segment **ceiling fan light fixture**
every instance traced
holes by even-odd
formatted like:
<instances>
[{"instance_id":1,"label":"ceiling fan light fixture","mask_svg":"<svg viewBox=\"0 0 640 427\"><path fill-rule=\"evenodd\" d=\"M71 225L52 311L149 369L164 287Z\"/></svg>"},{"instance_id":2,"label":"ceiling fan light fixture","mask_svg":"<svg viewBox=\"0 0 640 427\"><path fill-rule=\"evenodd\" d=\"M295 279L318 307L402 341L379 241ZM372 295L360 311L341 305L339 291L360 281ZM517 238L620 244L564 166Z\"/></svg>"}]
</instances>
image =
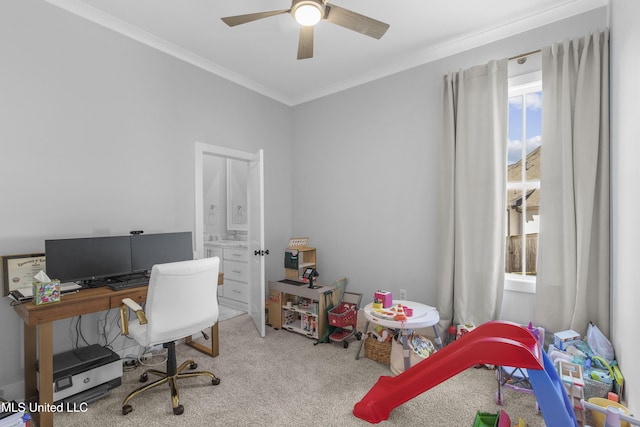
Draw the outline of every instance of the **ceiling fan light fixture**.
<instances>
[{"instance_id":1,"label":"ceiling fan light fixture","mask_svg":"<svg viewBox=\"0 0 640 427\"><path fill-rule=\"evenodd\" d=\"M301 1L296 4L293 13L294 17L299 24L305 26L313 26L317 24L322 18L323 12L321 5L314 1Z\"/></svg>"}]
</instances>

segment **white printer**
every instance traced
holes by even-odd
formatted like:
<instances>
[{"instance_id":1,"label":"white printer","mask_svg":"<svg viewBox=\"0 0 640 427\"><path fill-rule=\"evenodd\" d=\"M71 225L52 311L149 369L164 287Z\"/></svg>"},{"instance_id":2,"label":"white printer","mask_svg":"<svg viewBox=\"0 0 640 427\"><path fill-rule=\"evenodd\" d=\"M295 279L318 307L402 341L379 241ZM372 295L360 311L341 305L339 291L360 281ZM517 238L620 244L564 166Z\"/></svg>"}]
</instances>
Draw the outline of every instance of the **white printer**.
<instances>
[{"instance_id":1,"label":"white printer","mask_svg":"<svg viewBox=\"0 0 640 427\"><path fill-rule=\"evenodd\" d=\"M86 347L61 353L53 356L53 380L54 402L63 402L89 403L107 394L111 389L121 385L123 371L122 362L119 356L109 349L94 344ZM38 384L40 384L38 371Z\"/></svg>"}]
</instances>

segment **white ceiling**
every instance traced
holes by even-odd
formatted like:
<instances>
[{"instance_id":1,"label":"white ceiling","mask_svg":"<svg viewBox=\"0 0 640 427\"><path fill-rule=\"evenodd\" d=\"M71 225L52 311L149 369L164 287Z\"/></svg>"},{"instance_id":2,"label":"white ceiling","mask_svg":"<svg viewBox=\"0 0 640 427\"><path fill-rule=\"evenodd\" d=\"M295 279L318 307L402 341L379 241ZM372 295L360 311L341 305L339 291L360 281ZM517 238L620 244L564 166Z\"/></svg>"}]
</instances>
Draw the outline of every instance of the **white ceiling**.
<instances>
[{"instance_id":1,"label":"white ceiling","mask_svg":"<svg viewBox=\"0 0 640 427\"><path fill-rule=\"evenodd\" d=\"M220 17L291 8L290 0L45 0L55 5L119 32L288 105L295 105L443 57L605 5L609 0L448 0L444 1L406 0L330 0L336 5L390 24L390 28L379 41L322 20L315 28L314 58L302 60L296 60L299 28L290 14L284 14L230 28L221 21Z\"/></svg>"}]
</instances>

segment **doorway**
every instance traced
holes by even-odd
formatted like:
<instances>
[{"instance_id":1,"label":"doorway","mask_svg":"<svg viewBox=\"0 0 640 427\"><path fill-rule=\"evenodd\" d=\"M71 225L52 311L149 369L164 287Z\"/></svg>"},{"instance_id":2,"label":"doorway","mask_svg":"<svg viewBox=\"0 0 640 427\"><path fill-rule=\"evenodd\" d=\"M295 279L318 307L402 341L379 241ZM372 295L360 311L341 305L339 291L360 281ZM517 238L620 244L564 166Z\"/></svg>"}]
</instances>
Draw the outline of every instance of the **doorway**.
<instances>
[{"instance_id":1,"label":"doorway","mask_svg":"<svg viewBox=\"0 0 640 427\"><path fill-rule=\"evenodd\" d=\"M212 145L195 142L195 246L197 257L207 257L218 256L221 261L221 270L224 275L224 284L218 288L220 305L247 312L252 317L261 336L265 336L265 306L264 213L263 154L261 149L256 153L249 153Z\"/></svg>"}]
</instances>

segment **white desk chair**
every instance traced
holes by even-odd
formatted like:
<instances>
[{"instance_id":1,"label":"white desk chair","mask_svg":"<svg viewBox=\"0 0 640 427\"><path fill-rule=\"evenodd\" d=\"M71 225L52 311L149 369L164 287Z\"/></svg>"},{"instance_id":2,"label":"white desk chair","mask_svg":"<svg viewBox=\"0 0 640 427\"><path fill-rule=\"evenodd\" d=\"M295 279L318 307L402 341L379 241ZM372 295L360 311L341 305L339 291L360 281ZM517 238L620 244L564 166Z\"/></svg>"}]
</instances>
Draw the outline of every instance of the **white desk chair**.
<instances>
[{"instance_id":1,"label":"white desk chair","mask_svg":"<svg viewBox=\"0 0 640 427\"><path fill-rule=\"evenodd\" d=\"M216 257L202 259L154 265L152 269L146 301L145 311L131 299L124 299L121 309L122 333L131 337L140 345L146 347L161 344L167 348L167 372L152 369L145 371L140 378L140 382L146 382L149 374L160 376L158 380L143 386L130 393L123 402L122 412L124 416L133 410L128 403L132 398L145 391L162 384L169 383L171 390L173 413L180 416L185 409L179 402L177 379L198 376L210 376L213 385L218 385L221 381L213 373L206 371L183 372L187 367L193 371L198 365L192 360L188 360L176 367L175 341L200 332L214 325L218 319L217 285L220 260ZM127 306L136 312L138 320L129 322Z\"/></svg>"}]
</instances>

